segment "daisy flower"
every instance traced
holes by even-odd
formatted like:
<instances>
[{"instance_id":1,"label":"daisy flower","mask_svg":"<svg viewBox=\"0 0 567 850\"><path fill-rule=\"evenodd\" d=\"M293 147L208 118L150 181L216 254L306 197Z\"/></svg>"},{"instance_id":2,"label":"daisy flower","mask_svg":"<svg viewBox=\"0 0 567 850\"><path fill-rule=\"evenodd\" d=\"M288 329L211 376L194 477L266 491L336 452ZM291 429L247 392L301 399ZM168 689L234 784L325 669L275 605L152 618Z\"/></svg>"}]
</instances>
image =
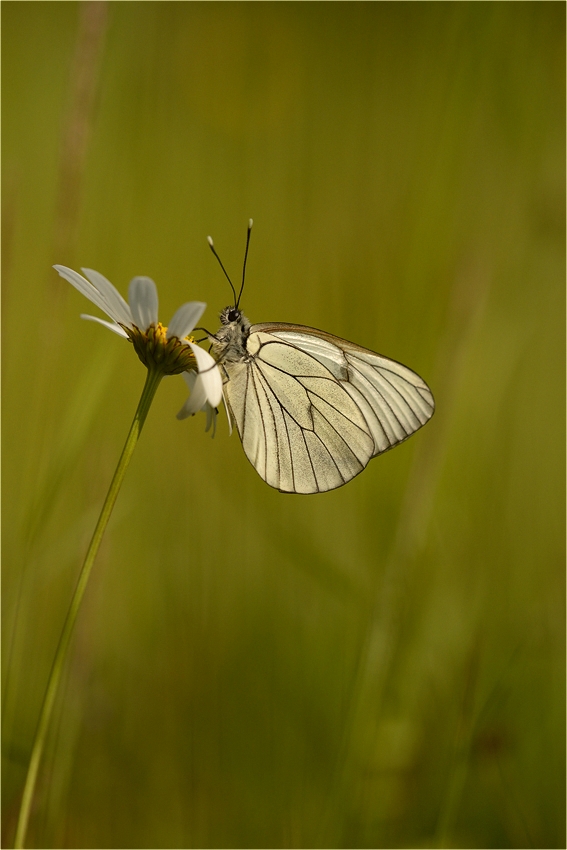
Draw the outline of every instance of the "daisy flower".
<instances>
[{"instance_id":1,"label":"daisy flower","mask_svg":"<svg viewBox=\"0 0 567 850\"><path fill-rule=\"evenodd\" d=\"M207 430L216 416L216 408L223 397L221 374L215 360L189 336L207 306L201 302L191 302L181 305L166 328L158 321L158 298L155 283L149 277L134 277L129 286L129 304L125 301L113 285L101 274L91 269L82 269L86 278L66 266L54 265L57 272L105 313L111 321L88 315L82 317L98 322L132 343L138 356L147 368L146 379L136 411L85 556L59 639L40 712L20 801L14 844L18 848L24 847L38 776L54 706L77 617L92 568L130 461L160 382L165 375L182 374L186 377L192 395L179 414L181 419L204 408L208 415Z\"/></svg>"},{"instance_id":2,"label":"daisy flower","mask_svg":"<svg viewBox=\"0 0 567 850\"><path fill-rule=\"evenodd\" d=\"M197 345L189 335L201 317L206 307L205 303L196 301L183 304L174 314L168 326L163 326L158 320L158 298L156 285L150 277L138 276L133 278L129 285L128 304L114 286L100 273L91 269L82 268L85 277L70 268L55 264L56 271L109 317L111 322L93 316L82 314L82 318L100 323L115 333L131 341L140 360L148 367L164 375L183 374L191 391L191 396L180 411L179 418L184 418L204 409L207 413L207 431L222 396L222 378L216 362L209 353Z\"/></svg>"}]
</instances>

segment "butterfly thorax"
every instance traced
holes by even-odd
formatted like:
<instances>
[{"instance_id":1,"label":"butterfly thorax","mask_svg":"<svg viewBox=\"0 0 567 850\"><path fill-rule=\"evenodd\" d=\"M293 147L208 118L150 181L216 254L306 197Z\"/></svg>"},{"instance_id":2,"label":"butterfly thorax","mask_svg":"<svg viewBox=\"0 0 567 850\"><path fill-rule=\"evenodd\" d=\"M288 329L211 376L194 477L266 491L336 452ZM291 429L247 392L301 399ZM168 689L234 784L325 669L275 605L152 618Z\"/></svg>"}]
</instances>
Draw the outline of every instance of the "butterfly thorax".
<instances>
[{"instance_id":1,"label":"butterfly thorax","mask_svg":"<svg viewBox=\"0 0 567 850\"><path fill-rule=\"evenodd\" d=\"M220 314L221 327L216 334L209 337L214 352L220 362L240 362L247 358L246 344L250 333L251 324L241 311L232 305L223 309Z\"/></svg>"}]
</instances>

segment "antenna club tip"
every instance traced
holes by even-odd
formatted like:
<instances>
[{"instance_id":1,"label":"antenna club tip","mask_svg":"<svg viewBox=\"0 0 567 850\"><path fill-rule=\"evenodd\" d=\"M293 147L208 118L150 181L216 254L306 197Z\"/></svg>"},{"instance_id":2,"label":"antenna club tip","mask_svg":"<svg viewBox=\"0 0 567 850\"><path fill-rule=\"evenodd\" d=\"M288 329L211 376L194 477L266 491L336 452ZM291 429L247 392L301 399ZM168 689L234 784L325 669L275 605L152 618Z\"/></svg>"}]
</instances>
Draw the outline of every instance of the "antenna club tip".
<instances>
[{"instance_id":1,"label":"antenna club tip","mask_svg":"<svg viewBox=\"0 0 567 850\"><path fill-rule=\"evenodd\" d=\"M248 224L248 230L251 230L253 225L253 220L254 219L250 218Z\"/></svg>"},{"instance_id":2,"label":"antenna club tip","mask_svg":"<svg viewBox=\"0 0 567 850\"><path fill-rule=\"evenodd\" d=\"M207 236L207 241L211 248L213 247L213 240L211 236Z\"/></svg>"}]
</instances>

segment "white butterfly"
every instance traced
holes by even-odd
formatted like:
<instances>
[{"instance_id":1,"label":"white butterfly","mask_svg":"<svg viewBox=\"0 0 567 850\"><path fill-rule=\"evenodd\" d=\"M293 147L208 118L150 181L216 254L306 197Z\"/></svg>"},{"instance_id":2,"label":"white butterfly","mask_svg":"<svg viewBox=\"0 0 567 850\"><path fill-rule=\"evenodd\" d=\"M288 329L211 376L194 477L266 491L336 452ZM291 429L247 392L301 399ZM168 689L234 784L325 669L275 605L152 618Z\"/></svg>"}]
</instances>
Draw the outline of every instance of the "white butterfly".
<instances>
[{"instance_id":1,"label":"white butterfly","mask_svg":"<svg viewBox=\"0 0 567 850\"><path fill-rule=\"evenodd\" d=\"M235 305L227 307L220 314L222 326L216 334L208 334L213 351L226 378L224 390L228 409L239 433L246 456L266 483L282 492L307 494L325 492L342 486L361 472L371 459L404 441L427 422L434 413L434 398L426 383L413 371L401 364L331 334L306 326L282 323L251 324L238 307L240 297L235 296ZM209 244L220 262L209 236ZM247 253L252 221L248 230Z\"/></svg>"}]
</instances>

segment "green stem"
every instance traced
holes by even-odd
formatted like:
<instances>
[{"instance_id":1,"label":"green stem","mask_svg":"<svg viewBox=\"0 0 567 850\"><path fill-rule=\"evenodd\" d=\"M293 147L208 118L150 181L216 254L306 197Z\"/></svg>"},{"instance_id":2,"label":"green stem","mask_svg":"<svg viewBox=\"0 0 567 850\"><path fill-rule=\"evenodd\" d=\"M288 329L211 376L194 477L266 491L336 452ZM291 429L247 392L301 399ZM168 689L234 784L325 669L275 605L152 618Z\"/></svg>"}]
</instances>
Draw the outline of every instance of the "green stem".
<instances>
[{"instance_id":1,"label":"green stem","mask_svg":"<svg viewBox=\"0 0 567 850\"><path fill-rule=\"evenodd\" d=\"M139 403L128 435L85 558L62 630L48 681L34 740L20 808L14 847L18 850L24 846L34 792L53 707L74 626L94 561L129 463L158 386L163 376L163 372L149 369Z\"/></svg>"}]
</instances>

